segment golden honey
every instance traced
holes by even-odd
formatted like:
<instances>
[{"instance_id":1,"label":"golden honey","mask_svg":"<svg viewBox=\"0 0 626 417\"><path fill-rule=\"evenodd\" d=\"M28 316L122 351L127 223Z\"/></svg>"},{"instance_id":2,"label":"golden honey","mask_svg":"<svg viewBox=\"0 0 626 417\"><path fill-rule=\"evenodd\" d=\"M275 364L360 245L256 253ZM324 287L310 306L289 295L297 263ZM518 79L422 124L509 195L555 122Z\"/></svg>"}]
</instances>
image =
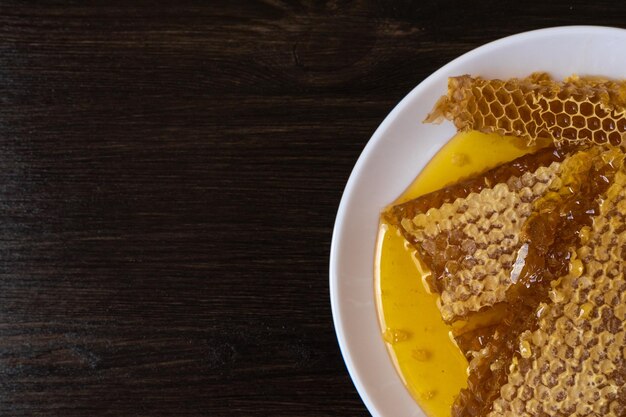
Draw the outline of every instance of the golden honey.
<instances>
[{"instance_id":1,"label":"golden honey","mask_svg":"<svg viewBox=\"0 0 626 417\"><path fill-rule=\"evenodd\" d=\"M408 390L429 417L449 417L454 398L467 383L467 361L449 335L451 328L444 323L436 304L436 296L428 293L422 282L423 276L428 273L414 258L413 251L392 226L382 223L380 227L376 259L376 293L382 336L386 342L391 357ZM523 142L516 138L504 138L498 135L472 131L458 134L435 156L409 188L394 204L398 204L439 189L458 180L512 160L537 149L522 146Z\"/></svg>"}]
</instances>

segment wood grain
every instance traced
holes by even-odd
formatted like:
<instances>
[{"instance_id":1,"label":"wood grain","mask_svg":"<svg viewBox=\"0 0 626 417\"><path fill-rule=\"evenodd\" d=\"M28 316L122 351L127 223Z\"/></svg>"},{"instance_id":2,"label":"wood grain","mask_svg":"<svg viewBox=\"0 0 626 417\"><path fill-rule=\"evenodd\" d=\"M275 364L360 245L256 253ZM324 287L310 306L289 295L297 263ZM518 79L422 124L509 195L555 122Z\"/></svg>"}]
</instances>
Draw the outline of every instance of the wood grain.
<instances>
[{"instance_id":1,"label":"wood grain","mask_svg":"<svg viewBox=\"0 0 626 417\"><path fill-rule=\"evenodd\" d=\"M0 10L0 416L367 416L343 365L334 334L328 298L328 257L333 221L345 182L365 142L395 103L431 72L455 57L487 41L529 29L566 24L624 25L626 10L614 1L509 2L409 1L269 1L31 2L3 1Z\"/></svg>"}]
</instances>

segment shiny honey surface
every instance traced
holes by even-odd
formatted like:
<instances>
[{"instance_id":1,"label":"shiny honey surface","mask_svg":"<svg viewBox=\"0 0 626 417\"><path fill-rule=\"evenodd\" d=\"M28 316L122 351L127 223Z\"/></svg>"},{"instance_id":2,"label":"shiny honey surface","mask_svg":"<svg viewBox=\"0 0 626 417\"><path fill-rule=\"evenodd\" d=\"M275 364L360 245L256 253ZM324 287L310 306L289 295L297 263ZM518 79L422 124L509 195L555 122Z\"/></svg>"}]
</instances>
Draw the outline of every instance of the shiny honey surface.
<instances>
[{"instance_id":1,"label":"shiny honey surface","mask_svg":"<svg viewBox=\"0 0 626 417\"><path fill-rule=\"evenodd\" d=\"M408 390L429 417L449 417L454 398L466 384L467 372L467 362L448 334L451 329L444 323L436 306L436 296L428 293L422 282L422 276L427 273L415 258L412 250L393 227L383 223L380 225L376 259L376 294L382 333L392 359ZM395 203L400 203L441 188L461 179L514 159L535 149L525 148L519 139L484 134L476 132L466 132L456 136L438 152L408 189Z\"/></svg>"}]
</instances>

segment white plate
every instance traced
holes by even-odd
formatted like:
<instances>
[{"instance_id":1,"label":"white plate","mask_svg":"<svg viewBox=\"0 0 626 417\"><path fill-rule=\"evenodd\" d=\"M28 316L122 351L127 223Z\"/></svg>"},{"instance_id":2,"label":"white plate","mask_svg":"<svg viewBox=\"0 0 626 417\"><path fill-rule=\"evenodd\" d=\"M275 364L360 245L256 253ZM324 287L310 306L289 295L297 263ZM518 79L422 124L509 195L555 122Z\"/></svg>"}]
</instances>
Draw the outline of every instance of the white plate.
<instances>
[{"instance_id":1,"label":"white plate","mask_svg":"<svg viewBox=\"0 0 626 417\"><path fill-rule=\"evenodd\" d=\"M450 123L439 125L427 125L421 123L438 98L447 91L447 77L466 74L505 78L526 76L535 71L546 71L559 78L575 73L582 75L601 75L617 78L626 78L626 54L620 52L626 45L626 30L602 27L574 26L545 29L519 34L490 43L459 57L431 75L406 96L387 117L373 135L356 164L346 186L337 214L330 254L330 296L335 328L344 359L353 381L366 406L374 417L425 416L403 385L386 351L377 319L374 290L374 259L379 213L381 209L400 195L430 159L455 133Z\"/></svg>"}]
</instances>

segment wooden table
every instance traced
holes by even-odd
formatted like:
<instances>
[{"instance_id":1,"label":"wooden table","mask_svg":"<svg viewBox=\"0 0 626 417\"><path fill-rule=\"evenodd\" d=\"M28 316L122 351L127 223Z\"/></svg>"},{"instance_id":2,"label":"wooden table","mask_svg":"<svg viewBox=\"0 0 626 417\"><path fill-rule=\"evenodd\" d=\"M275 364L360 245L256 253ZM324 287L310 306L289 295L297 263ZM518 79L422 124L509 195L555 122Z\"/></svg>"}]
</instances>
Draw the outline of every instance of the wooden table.
<instances>
[{"instance_id":1,"label":"wooden table","mask_svg":"<svg viewBox=\"0 0 626 417\"><path fill-rule=\"evenodd\" d=\"M0 416L367 416L343 365L333 329L328 296L328 254L334 218L344 185L363 146L391 108L427 75L456 56L495 38L535 28L575 23L625 25L626 11L618 2L559 1L521 2L399 1L395 2L267 1L88 2L33 6L7 0L0 5L0 259Z\"/></svg>"}]
</instances>

